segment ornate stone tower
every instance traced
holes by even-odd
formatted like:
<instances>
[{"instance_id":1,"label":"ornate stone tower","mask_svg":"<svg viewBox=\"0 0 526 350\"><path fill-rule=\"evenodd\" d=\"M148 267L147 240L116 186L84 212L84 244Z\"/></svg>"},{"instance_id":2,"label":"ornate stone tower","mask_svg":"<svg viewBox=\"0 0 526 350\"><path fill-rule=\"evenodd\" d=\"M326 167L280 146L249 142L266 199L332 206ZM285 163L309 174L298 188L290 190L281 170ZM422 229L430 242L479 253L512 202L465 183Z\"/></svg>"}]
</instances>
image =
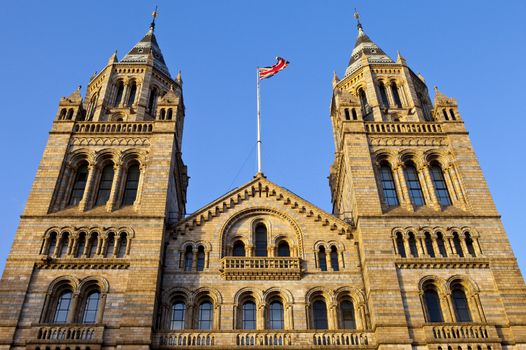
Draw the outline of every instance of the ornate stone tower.
<instances>
[{"instance_id":1,"label":"ornate stone tower","mask_svg":"<svg viewBox=\"0 0 526 350\"><path fill-rule=\"evenodd\" d=\"M174 81L168 70L154 33L155 24L153 21L148 32L120 62L114 53L104 68L90 79L84 100L79 89L67 98L62 98L49 137L3 276L0 293L0 349L23 347L35 349L54 348L64 342L88 349L101 348L104 333L114 345L134 344L134 349L149 348L149 335L155 320L158 287L167 228L184 216L188 178L181 157L181 146L185 113L180 73ZM47 324L88 324L84 327L52 328Z\"/></svg>"},{"instance_id":2,"label":"ornate stone tower","mask_svg":"<svg viewBox=\"0 0 526 350\"><path fill-rule=\"evenodd\" d=\"M400 53L394 62L365 33L357 15L358 23L358 36L343 80L334 75L331 114L336 152L330 174L333 214L356 226L355 234L359 241L361 265L371 316L371 324L380 347L393 342L432 349L480 349L524 347L526 342L526 289L515 259L454 99L445 96L435 88L435 104L431 104L424 78L414 73Z\"/></svg>"}]
</instances>

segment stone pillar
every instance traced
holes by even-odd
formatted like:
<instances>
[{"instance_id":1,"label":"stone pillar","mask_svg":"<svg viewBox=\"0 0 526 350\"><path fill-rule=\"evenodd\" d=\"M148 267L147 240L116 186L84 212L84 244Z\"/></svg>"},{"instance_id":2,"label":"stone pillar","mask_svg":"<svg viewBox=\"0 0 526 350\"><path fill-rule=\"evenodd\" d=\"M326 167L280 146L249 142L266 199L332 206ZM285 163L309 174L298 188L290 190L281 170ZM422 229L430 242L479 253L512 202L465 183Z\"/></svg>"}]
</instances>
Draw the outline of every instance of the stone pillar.
<instances>
[{"instance_id":1,"label":"stone pillar","mask_svg":"<svg viewBox=\"0 0 526 350\"><path fill-rule=\"evenodd\" d=\"M98 167L95 166L90 164L88 167L88 174L84 191L83 196L78 206L79 211L85 211L87 208L89 204L90 199L94 181L95 173L97 173Z\"/></svg>"},{"instance_id":2,"label":"stone pillar","mask_svg":"<svg viewBox=\"0 0 526 350\"><path fill-rule=\"evenodd\" d=\"M97 324L101 324L103 320L103 313L105 308L106 300L106 293L101 293L98 307L96 315L96 322Z\"/></svg>"},{"instance_id":3,"label":"stone pillar","mask_svg":"<svg viewBox=\"0 0 526 350\"><path fill-rule=\"evenodd\" d=\"M146 166L141 163L139 168L140 170L139 180L137 190L136 198L133 205L135 210L137 210L141 200L145 174Z\"/></svg>"},{"instance_id":4,"label":"stone pillar","mask_svg":"<svg viewBox=\"0 0 526 350\"><path fill-rule=\"evenodd\" d=\"M409 258L413 257L411 251L409 244L408 235L406 234L402 234L403 242L406 255L407 258Z\"/></svg>"},{"instance_id":5,"label":"stone pillar","mask_svg":"<svg viewBox=\"0 0 526 350\"><path fill-rule=\"evenodd\" d=\"M427 187L429 201L428 204L432 207L436 209L440 209L441 206L436 195L436 193L433 182L431 177L429 168L427 164L426 164L422 166L421 171L423 175L426 189Z\"/></svg>"},{"instance_id":6,"label":"stone pillar","mask_svg":"<svg viewBox=\"0 0 526 350\"><path fill-rule=\"evenodd\" d=\"M439 247L437 242L437 238L433 235L431 235L431 237L433 249L435 253L435 257L441 257L441 255Z\"/></svg>"},{"instance_id":7,"label":"stone pillar","mask_svg":"<svg viewBox=\"0 0 526 350\"><path fill-rule=\"evenodd\" d=\"M121 168L120 163L115 162L117 163L114 163L114 175L112 181L112 185L107 203L106 204L106 211L110 212L116 209L117 208L117 204L116 202L118 198L118 195L120 186L121 172Z\"/></svg>"},{"instance_id":8,"label":"stone pillar","mask_svg":"<svg viewBox=\"0 0 526 350\"><path fill-rule=\"evenodd\" d=\"M79 293L75 292L73 294L68 313L66 323L75 323L75 316L76 318L78 312L77 308L79 296Z\"/></svg>"},{"instance_id":9,"label":"stone pillar","mask_svg":"<svg viewBox=\"0 0 526 350\"><path fill-rule=\"evenodd\" d=\"M400 196L400 201L401 205L407 209L412 211L413 209L406 181L405 182L404 165L402 164L398 164L394 170L395 180L396 181L398 182L397 185L400 189L402 196Z\"/></svg>"}]
</instances>

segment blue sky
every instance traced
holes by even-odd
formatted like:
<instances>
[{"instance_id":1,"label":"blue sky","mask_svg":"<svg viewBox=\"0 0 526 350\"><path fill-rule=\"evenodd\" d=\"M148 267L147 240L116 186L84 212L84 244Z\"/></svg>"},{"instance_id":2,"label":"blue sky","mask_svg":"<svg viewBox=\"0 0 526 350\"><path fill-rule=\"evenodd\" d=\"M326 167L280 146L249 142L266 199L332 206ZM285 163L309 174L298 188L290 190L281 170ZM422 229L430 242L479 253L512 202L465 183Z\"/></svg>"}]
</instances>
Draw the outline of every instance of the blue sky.
<instances>
[{"instance_id":1,"label":"blue sky","mask_svg":"<svg viewBox=\"0 0 526 350\"><path fill-rule=\"evenodd\" d=\"M526 75L522 67L526 51L524 43L526 3L522 1L353 1L349 0L268 2L242 1L11 1L3 3L0 15L0 30L4 38L1 56L0 101L2 121L0 144L2 170L0 174L1 214L0 272L2 271L61 96L69 95L79 84L85 86L93 71L100 71L116 49L120 59L146 32L155 3L159 6L156 35L171 73L182 72L186 110L183 156L189 170L188 212L192 212L235 187L251 179L256 171L255 144L255 67L273 64L276 54L291 60L290 66L276 77L262 82L263 169L268 178L330 212L331 208L327 177L334 150L328 111L333 70L342 77L356 37L356 26L352 15L355 6L360 10L365 32L393 58L399 49L414 71L423 73L430 89L436 84L447 95L458 99L461 113L522 270L526 269L526 240L523 230L526 162L521 159L526 128L524 107Z\"/></svg>"}]
</instances>

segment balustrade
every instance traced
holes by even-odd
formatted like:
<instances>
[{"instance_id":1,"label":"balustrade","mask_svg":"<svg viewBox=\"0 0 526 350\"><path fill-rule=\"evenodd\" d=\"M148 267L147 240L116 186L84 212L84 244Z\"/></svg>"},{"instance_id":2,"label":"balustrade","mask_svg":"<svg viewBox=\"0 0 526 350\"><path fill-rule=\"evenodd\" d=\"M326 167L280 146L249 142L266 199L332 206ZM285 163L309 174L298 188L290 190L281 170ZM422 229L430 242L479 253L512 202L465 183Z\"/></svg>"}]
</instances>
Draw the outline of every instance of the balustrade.
<instances>
[{"instance_id":1,"label":"balustrade","mask_svg":"<svg viewBox=\"0 0 526 350\"><path fill-rule=\"evenodd\" d=\"M221 271L223 276L227 279L297 279L301 278L301 262L300 258L294 257L226 257L221 260L222 266Z\"/></svg>"},{"instance_id":2,"label":"balustrade","mask_svg":"<svg viewBox=\"0 0 526 350\"><path fill-rule=\"evenodd\" d=\"M475 324L471 323L465 324L460 324L445 324L429 325L424 327L425 329L426 336L430 341L441 342L455 342L478 341L493 341L498 338L495 327L490 325L482 324Z\"/></svg>"},{"instance_id":3,"label":"balustrade","mask_svg":"<svg viewBox=\"0 0 526 350\"><path fill-rule=\"evenodd\" d=\"M428 123L396 122L397 123L385 122L366 122L365 125L366 131L369 133L438 133L442 132L441 124L436 123Z\"/></svg>"},{"instance_id":4,"label":"balustrade","mask_svg":"<svg viewBox=\"0 0 526 350\"><path fill-rule=\"evenodd\" d=\"M153 124L150 122L77 122L74 128L74 133L86 133L90 134L107 133L121 134L140 133L151 133L153 129Z\"/></svg>"},{"instance_id":5,"label":"balustrade","mask_svg":"<svg viewBox=\"0 0 526 350\"><path fill-rule=\"evenodd\" d=\"M71 324L67 325L46 325L35 327L36 337L35 337L38 342L58 343L98 343L102 342L102 335L104 327L103 326L87 325L74 325Z\"/></svg>"}]
</instances>

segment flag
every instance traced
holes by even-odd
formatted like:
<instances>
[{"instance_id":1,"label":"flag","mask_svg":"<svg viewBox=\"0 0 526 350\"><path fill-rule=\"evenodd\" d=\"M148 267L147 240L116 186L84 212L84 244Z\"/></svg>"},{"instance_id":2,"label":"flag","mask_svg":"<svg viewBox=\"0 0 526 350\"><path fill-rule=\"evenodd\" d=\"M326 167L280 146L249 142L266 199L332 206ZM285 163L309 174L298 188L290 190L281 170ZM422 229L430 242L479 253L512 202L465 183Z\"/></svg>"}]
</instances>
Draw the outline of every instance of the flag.
<instances>
[{"instance_id":1,"label":"flag","mask_svg":"<svg viewBox=\"0 0 526 350\"><path fill-rule=\"evenodd\" d=\"M281 57L276 57L277 61L277 62L274 66L268 67L258 68L259 74L259 79L261 80L267 78L269 78L273 76L288 66L289 62L284 59Z\"/></svg>"}]
</instances>

